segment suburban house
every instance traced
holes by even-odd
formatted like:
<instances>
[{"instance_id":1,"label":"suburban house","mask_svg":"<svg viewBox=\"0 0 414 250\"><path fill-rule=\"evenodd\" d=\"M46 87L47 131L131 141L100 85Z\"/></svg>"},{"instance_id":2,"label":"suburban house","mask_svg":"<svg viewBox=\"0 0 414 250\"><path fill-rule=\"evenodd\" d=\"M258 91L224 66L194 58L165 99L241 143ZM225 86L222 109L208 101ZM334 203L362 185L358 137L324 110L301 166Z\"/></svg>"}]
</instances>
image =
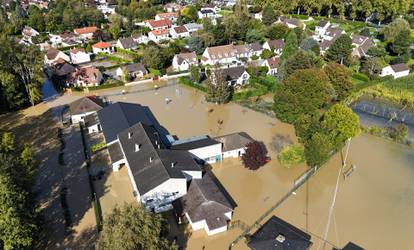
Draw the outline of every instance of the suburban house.
<instances>
[{"instance_id":1,"label":"suburban house","mask_svg":"<svg viewBox=\"0 0 414 250\"><path fill-rule=\"evenodd\" d=\"M245 70L244 66L238 66L236 67L232 67L222 68L221 70L222 76L224 79L228 83L229 87L230 85L237 88L242 86L248 84L249 79L250 77L249 73ZM212 71L213 77L212 83L215 84L215 80L214 73Z\"/></svg>"},{"instance_id":2,"label":"suburban house","mask_svg":"<svg viewBox=\"0 0 414 250\"><path fill-rule=\"evenodd\" d=\"M284 24L291 29L298 28L300 28L304 30L306 27L306 25L302 22L299 20L295 18L287 18L283 16L281 18L280 16L277 22L278 23L282 23Z\"/></svg>"},{"instance_id":3,"label":"suburban house","mask_svg":"<svg viewBox=\"0 0 414 250\"><path fill-rule=\"evenodd\" d=\"M195 159L200 160L200 162L205 162L211 164L222 160L222 146L220 142L209 137L210 136L196 136L184 139L178 140L174 140L170 141L171 149L176 150L183 150L187 151L191 153Z\"/></svg>"},{"instance_id":4,"label":"suburban house","mask_svg":"<svg viewBox=\"0 0 414 250\"><path fill-rule=\"evenodd\" d=\"M373 40L371 38L364 36L356 34L354 34L351 36L352 40L352 44L354 47L352 52L352 56L355 56L360 58L362 57L366 57L367 55L368 50L375 45Z\"/></svg>"},{"instance_id":5,"label":"suburban house","mask_svg":"<svg viewBox=\"0 0 414 250\"><path fill-rule=\"evenodd\" d=\"M220 46L208 47L205 50L202 55L202 60L201 60L203 65L214 65L218 63L221 64L228 64L237 63L237 52L235 46L232 44L228 45L224 45Z\"/></svg>"},{"instance_id":6,"label":"suburban house","mask_svg":"<svg viewBox=\"0 0 414 250\"><path fill-rule=\"evenodd\" d=\"M303 231L281 219L273 215L269 220L262 225L250 238L247 245L250 249L255 250L283 249L308 250L312 245L311 236Z\"/></svg>"},{"instance_id":7,"label":"suburban house","mask_svg":"<svg viewBox=\"0 0 414 250\"><path fill-rule=\"evenodd\" d=\"M51 78L54 83L58 83L64 85L68 85L69 82L70 84L72 73L76 71L76 67L62 59L58 59L54 64L47 67L46 70L46 74Z\"/></svg>"},{"instance_id":8,"label":"suburban house","mask_svg":"<svg viewBox=\"0 0 414 250\"><path fill-rule=\"evenodd\" d=\"M74 49L70 49L70 56L72 63L76 64L80 64L84 63L92 61L91 60L90 56L88 53L87 54L83 48L72 48Z\"/></svg>"},{"instance_id":9,"label":"suburban house","mask_svg":"<svg viewBox=\"0 0 414 250\"><path fill-rule=\"evenodd\" d=\"M144 21L145 26L151 29L152 30L167 30L172 27L172 22L168 19L163 19L159 20L148 20Z\"/></svg>"},{"instance_id":10,"label":"suburban house","mask_svg":"<svg viewBox=\"0 0 414 250\"><path fill-rule=\"evenodd\" d=\"M211 9L200 9L202 10L198 11L198 18L201 19L205 18L209 18L213 20L215 20L217 16L215 11Z\"/></svg>"},{"instance_id":11,"label":"suburban house","mask_svg":"<svg viewBox=\"0 0 414 250\"><path fill-rule=\"evenodd\" d=\"M31 44L33 44L32 38L33 38L39 35L40 33L31 27L26 25L22 31L23 39Z\"/></svg>"},{"instance_id":12,"label":"suburban house","mask_svg":"<svg viewBox=\"0 0 414 250\"><path fill-rule=\"evenodd\" d=\"M177 71L185 71L189 70L190 66L194 65L198 65L198 61L197 56L195 52L190 52L188 53L181 53L177 55L174 56L172 64L174 70Z\"/></svg>"},{"instance_id":13,"label":"suburban house","mask_svg":"<svg viewBox=\"0 0 414 250\"><path fill-rule=\"evenodd\" d=\"M168 12L166 13L160 13L156 14L155 19L156 20L160 20L167 19L174 23L175 22L176 22L178 18L178 14L175 12Z\"/></svg>"},{"instance_id":14,"label":"suburban house","mask_svg":"<svg viewBox=\"0 0 414 250\"><path fill-rule=\"evenodd\" d=\"M141 78L148 74L148 72L145 68L143 64L139 63L135 63L133 64L129 64L124 66L118 67L116 71L116 75L119 77L122 77L124 73L124 72L129 75L132 79Z\"/></svg>"},{"instance_id":15,"label":"suburban house","mask_svg":"<svg viewBox=\"0 0 414 250\"><path fill-rule=\"evenodd\" d=\"M170 29L170 34L173 39L176 39L188 37L190 36L190 33L185 26L178 26Z\"/></svg>"},{"instance_id":16,"label":"suburban house","mask_svg":"<svg viewBox=\"0 0 414 250\"><path fill-rule=\"evenodd\" d=\"M202 24L192 23L191 23L184 24L185 27L189 32L191 34L201 29L203 29L203 25Z\"/></svg>"},{"instance_id":17,"label":"suburban house","mask_svg":"<svg viewBox=\"0 0 414 250\"><path fill-rule=\"evenodd\" d=\"M149 40L154 41L152 42L158 43L162 41L166 41L170 39L169 32L169 30L167 29L156 29L158 30L153 30L148 33Z\"/></svg>"},{"instance_id":18,"label":"suburban house","mask_svg":"<svg viewBox=\"0 0 414 250\"><path fill-rule=\"evenodd\" d=\"M330 27L331 23L329 21L321 20L315 28L314 36L313 36L315 40L319 41L322 40L322 36L326 33L327 29Z\"/></svg>"},{"instance_id":19,"label":"suburban house","mask_svg":"<svg viewBox=\"0 0 414 250\"><path fill-rule=\"evenodd\" d=\"M76 71L71 74L71 84L72 84L77 87L88 87L99 86L103 79L102 73L97 68L93 67L84 67L86 68L81 68L76 70Z\"/></svg>"},{"instance_id":20,"label":"suburban house","mask_svg":"<svg viewBox=\"0 0 414 250\"><path fill-rule=\"evenodd\" d=\"M274 76L277 75L278 71L278 69L280 62L280 58L278 57L273 57L265 60L264 61L262 66L263 66L267 67L268 71L267 74L270 75Z\"/></svg>"},{"instance_id":21,"label":"suburban house","mask_svg":"<svg viewBox=\"0 0 414 250\"><path fill-rule=\"evenodd\" d=\"M112 44L108 42L105 42L101 41L92 45L92 49L94 54L103 53L110 54L114 52L114 48Z\"/></svg>"},{"instance_id":22,"label":"suburban house","mask_svg":"<svg viewBox=\"0 0 414 250\"><path fill-rule=\"evenodd\" d=\"M263 45L263 49L265 49L273 51L275 54L279 55L281 54L285 44L283 39L278 39L276 40L267 40Z\"/></svg>"},{"instance_id":23,"label":"suburban house","mask_svg":"<svg viewBox=\"0 0 414 250\"><path fill-rule=\"evenodd\" d=\"M194 231L204 229L209 236L222 232L227 231L228 223L232 218L232 214L235 207L234 202L227 197L217 184L211 172L206 172L201 179L194 179L190 184L186 195L174 202L173 205L180 222L182 217L186 218Z\"/></svg>"},{"instance_id":24,"label":"suburban house","mask_svg":"<svg viewBox=\"0 0 414 250\"><path fill-rule=\"evenodd\" d=\"M84 122L84 118L88 115L98 112L100 110L104 107L104 103L99 97L95 96L87 96L79 99L69 104L69 109L72 123L75 124L80 122Z\"/></svg>"},{"instance_id":25,"label":"suburban house","mask_svg":"<svg viewBox=\"0 0 414 250\"><path fill-rule=\"evenodd\" d=\"M331 40L322 40L319 45L320 47L320 54L322 55L326 54L325 53L333 43L335 41Z\"/></svg>"},{"instance_id":26,"label":"suburban house","mask_svg":"<svg viewBox=\"0 0 414 250\"><path fill-rule=\"evenodd\" d=\"M408 66L404 63L399 63L401 64L390 65L383 68L382 69L380 76L382 77L389 76L393 76L394 80L395 79L407 76L409 75L409 70Z\"/></svg>"},{"instance_id":27,"label":"suburban house","mask_svg":"<svg viewBox=\"0 0 414 250\"><path fill-rule=\"evenodd\" d=\"M133 34L132 37L135 42L139 44L144 43L142 44L146 44L150 41L149 40L148 36L140 34Z\"/></svg>"},{"instance_id":28,"label":"suburban house","mask_svg":"<svg viewBox=\"0 0 414 250\"><path fill-rule=\"evenodd\" d=\"M95 26L90 26L92 27L86 27L74 29L74 33L78 35L84 39L87 40L91 40L97 31L99 29Z\"/></svg>"},{"instance_id":29,"label":"suburban house","mask_svg":"<svg viewBox=\"0 0 414 250\"><path fill-rule=\"evenodd\" d=\"M49 66L54 64L62 60L67 61L65 62L70 62L70 58L68 55L61 51L54 48L49 48L46 52L45 56L44 57L45 64Z\"/></svg>"},{"instance_id":30,"label":"suburban house","mask_svg":"<svg viewBox=\"0 0 414 250\"><path fill-rule=\"evenodd\" d=\"M319 40L324 40L333 41L337 39L337 38L343 34L345 34L345 31L342 29L337 27L331 26L329 26L326 30L325 32L320 35Z\"/></svg>"},{"instance_id":31,"label":"suburban house","mask_svg":"<svg viewBox=\"0 0 414 250\"><path fill-rule=\"evenodd\" d=\"M216 140L222 143L222 159L230 157L235 158L241 157L245 152L247 144L254 141L247 133L243 132L236 132L238 133L234 133L217 137L213 138Z\"/></svg>"},{"instance_id":32,"label":"suburban house","mask_svg":"<svg viewBox=\"0 0 414 250\"><path fill-rule=\"evenodd\" d=\"M132 37L128 37L126 38L119 38L116 44L117 47L122 49L129 50L138 48L138 43Z\"/></svg>"},{"instance_id":33,"label":"suburban house","mask_svg":"<svg viewBox=\"0 0 414 250\"><path fill-rule=\"evenodd\" d=\"M182 6L176 3L166 3L164 6L164 10L167 12L177 12L181 10Z\"/></svg>"},{"instance_id":34,"label":"suburban house","mask_svg":"<svg viewBox=\"0 0 414 250\"><path fill-rule=\"evenodd\" d=\"M65 32L65 33L54 35L56 34L49 34L49 40L54 47L63 46L71 46L79 44L83 43L82 42L82 38L78 35L74 33L70 32Z\"/></svg>"}]
</instances>

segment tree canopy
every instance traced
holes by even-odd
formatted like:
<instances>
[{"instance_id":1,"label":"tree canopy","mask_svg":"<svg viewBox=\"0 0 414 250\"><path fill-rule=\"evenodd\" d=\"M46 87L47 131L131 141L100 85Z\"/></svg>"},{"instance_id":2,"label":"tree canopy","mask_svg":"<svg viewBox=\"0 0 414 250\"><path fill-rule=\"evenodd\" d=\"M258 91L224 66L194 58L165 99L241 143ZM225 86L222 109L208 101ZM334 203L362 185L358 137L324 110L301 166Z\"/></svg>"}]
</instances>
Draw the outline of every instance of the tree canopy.
<instances>
[{"instance_id":1,"label":"tree canopy","mask_svg":"<svg viewBox=\"0 0 414 250\"><path fill-rule=\"evenodd\" d=\"M343 64L343 63L347 63L351 55L353 47L352 44L352 40L347 34L343 34L335 40L333 44L330 46L326 52L325 56L328 60L336 62Z\"/></svg>"},{"instance_id":2,"label":"tree canopy","mask_svg":"<svg viewBox=\"0 0 414 250\"><path fill-rule=\"evenodd\" d=\"M330 80L331 83L335 91L336 95L336 99L340 101L345 99L353 91L354 87L351 80L351 72L344 66L334 62L331 62L324 67L324 71Z\"/></svg>"}]
</instances>

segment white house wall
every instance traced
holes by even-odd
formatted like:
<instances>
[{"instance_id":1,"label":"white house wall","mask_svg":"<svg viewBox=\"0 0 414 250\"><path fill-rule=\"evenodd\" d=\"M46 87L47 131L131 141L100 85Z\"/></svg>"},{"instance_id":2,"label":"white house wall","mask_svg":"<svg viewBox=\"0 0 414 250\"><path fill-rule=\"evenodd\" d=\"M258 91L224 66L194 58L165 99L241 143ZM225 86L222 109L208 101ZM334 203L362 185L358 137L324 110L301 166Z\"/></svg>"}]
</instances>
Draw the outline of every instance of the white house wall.
<instances>
[{"instance_id":1,"label":"white house wall","mask_svg":"<svg viewBox=\"0 0 414 250\"><path fill-rule=\"evenodd\" d=\"M208 226L206 226L206 229L205 227L207 233L209 236L217 234L223 232L227 231L227 225L224 226L219 228L217 228L213 230L209 230Z\"/></svg>"},{"instance_id":2,"label":"white house wall","mask_svg":"<svg viewBox=\"0 0 414 250\"><path fill-rule=\"evenodd\" d=\"M216 144L205 147L194 149L188 151L200 159L204 160L209 163L213 163L217 161L217 160L221 160L222 148L222 147L221 143L217 143L219 144Z\"/></svg>"},{"instance_id":3,"label":"white house wall","mask_svg":"<svg viewBox=\"0 0 414 250\"><path fill-rule=\"evenodd\" d=\"M100 125L98 124L93 125L88 127L88 132L89 134L97 132L101 131L100 130Z\"/></svg>"},{"instance_id":4,"label":"white house wall","mask_svg":"<svg viewBox=\"0 0 414 250\"><path fill-rule=\"evenodd\" d=\"M71 116L72 122L74 124L78 124L76 123L82 122L84 121L84 117L91 114L95 113L95 111L91 111L93 112L88 112L80 114L74 115Z\"/></svg>"},{"instance_id":5,"label":"white house wall","mask_svg":"<svg viewBox=\"0 0 414 250\"><path fill-rule=\"evenodd\" d=\"M227 151L223 152L223 158L227 158L231 157L236 158L238 157L245 153L245 148L238 148L240 149L230 150L232 151ZM240 151L240 155L239 154Z\"/></svg>"},{"instance_id":6,"label":"white house wall","mask_svg":"<svg viewBox=\"0 0 414 250\"><path fill-rule=\"evenodd\" d=\"M183 171L184 175L186 176L187 180L196 179L202 179L202 171Z\"/></svg>"}]
</instances>

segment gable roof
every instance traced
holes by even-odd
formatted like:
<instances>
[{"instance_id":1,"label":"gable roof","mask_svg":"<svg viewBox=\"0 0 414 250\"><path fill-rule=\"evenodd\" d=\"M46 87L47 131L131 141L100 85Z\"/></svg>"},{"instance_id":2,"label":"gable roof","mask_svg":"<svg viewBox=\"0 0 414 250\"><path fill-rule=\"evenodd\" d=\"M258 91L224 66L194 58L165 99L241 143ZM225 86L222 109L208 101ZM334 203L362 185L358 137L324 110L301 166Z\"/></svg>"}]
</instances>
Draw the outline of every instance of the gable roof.
<instances>
[{"instance_id":1,"label":"gable roof","mask_svg":"<svg viewBox=\"0 0 414 250\"><path fill-rule=\"evenodd\" d=\"M344 31L340 28L331 26L329 27L328 27L325 33L325 35L329 36L333 38L338 38Z\"/></svg>"},{"instance_id":2,"label":"gable roof","mask_svg":"<svg viewBox=\"0 0 414 250\"><path fill-rule=\"evenodd\" d=\"M112 44L108 42L106 42L100 41L100 42L93 44L92 47L103 49L112 47Z\"/></svg>"},{"instance_id":3,"label":"gable roof","mask_svg":"<svg viewBox=\"0 0 414 250\"><path fill-rule=\"evenodd\" d=\"M230 44L231 45L224 45L211 47L207 47L206 49L211 58L214 59L226 58L228 57L235 56L235 52L234 45Z\"/></svg>"},{"instance_id":4,"label":"gable roof","mask_svg":"<svg viewBox=\"0 0 414 250\"><path fill-rule=\"evenodd\" d=\"M153 126L149 126L140 122L118 134L119 142L123 151L136 184L138 190L141 195L145 194L161 184L171 178L185 179L184 171L201 171L200 167L196 163L189 152L185 151L175 151L166 149L158 135L157 131Z\"/></svg>"},{"instance_id":5,"label":"gable roof","mask_svg":"<svg viewBox=\"0 0 414 250\"><path fill-rule=\"evenodd\" d=\"M104 105L104 104L101 99L96 96L88 96L79 99L69 104L69 108L71 115L81 114L89 112L98 111L102 109Z\"/></svg>"},{"instance_id":6,"label":"gable roof","mask_svg":"<svg viewBox=\"0 0 414 250\"><path fill-rule=\"evenodd\" d=\"M192 222L196 222L205 220L210 231L227 225L228 218L224 214L233 211L234 207L232 203L227 198L215 182L211 173L206 171L202 179L193 179L185 196L183 196L180 200L183 212L188 214Z\"/></svg>"},{"instance_id":7,"label":"gable roof","mask_svg":"<svg viewBox=\"0 0 414 250\"><path fill-rule=\"evenodd\" d=\"M238 67L223 68L222 71L223 76L228 82L228 80L232 80L240 78L245 71L245 68L242 66L236 66Z\"/></svg>"},{"instance_id":8,"label":"gable roof","mask_svg":"<svg viewBox=\"0 0 414 250\"><path fill-rule=\"evenodd\" d=\"M86 27L74 29L74 33L79 34L87 34L96 32L99 29L95 26L90 26L92 27Z\"/></svg>"},{"instance_id":9,"label":"gable roof","mask_svg":"<svg viewBox=\"0 0 414 250\"><path fill-rule=\"evenodd\" d=\"M155 36L168 35L169 33L168 29L160 29L158 30L153 30L149 32L149 34L153 34Z\"/></svg>"},{"instance_id":10,"label":"gable roof","mask_svg":"<svg viewBox=\"0 0 414 250\"><path fill-rule=\"evenodd\" d=\"M197 57L195 52L190 52L188 53L181 53L176 55L177 57L177 62L180 66L182 63L182 62L187 61L189 63L197 63Z\"/></svg>"},{"instance_id":11,"label":"gable roof","mask_svg":"<svg viewBox=\"0 0 414 250\"><path fill-rule=\"evenodd\" d=\"M239 133L234 133L213 138L223 144L223 150L224 152L238 149L243 148L249 143L253 141L253 140L247 133L243 132L237 132Z\"/></svg>"},{"instance_id":12,"label":"gable roof","mask_svg":"<svg viewBox=\"0 0 414 250\"><path fill-rule=\"evenodd\" d=\"M397 73L397 72L401 72L409 70L408 66L404 63L399 63L401 64L390 65L390 66L393 70L393 71Z\"/></svg>"},{"instance_id":13,"label":"gable roof","mask_svg":"<svg viewBox=\"0 0 414 250\"><path fill-rule=\"evenodd\" d=\"M70 48L70 53L74 54L81 53L86 53L85 50L86 49L80 48L72 48L71 50Z\"/></svg>"},{"instance_id":14,"label":"gable roof","mask_svg":"<svg viewBox=\"0 0 414 250\"><path fill-rule=\"evenodd\" d=\"M56 59L56 58L61 51L58 50L54 48L49 48L46 53L46 56L48 60L51 60Z\"/></svg>"},{"instance_id":15,"label":"gable roof","mask_svg":"<svg viewBox=\"0 0 414 250\"><path fill-rule=\"evenodd\" d=\"M278 57L275 57L267 59L267 63L270 69L274 69L279 67L280 62L280 58Z\"/></svg>"},{"instance_id":16,"label":"gable roof","mask_svg":"<svg viewBox=\"0 0 414 250\"><path fill-rule=\"evenodd\" d=\"M283 39L278 39L276 40L268 40L267 42L270 48L277 49L275 50L282 49L283 49L284 45L284 43Z\"/></svg>"},{"instance_id":17,"label":"gable roof","mask_svg":"<svg viewBox=\"0 0 414 250\"><path fill-rule=\"evenodd\" d=\"M281 219L273 215L268 221L253 234L248 244L251 249L258 250L265 250L272 249L279 250L290 249L301 250L305 250L309 249L312 244L310 235L292 225Z\"/></svg>"},{"instance_id":18,"label":"gable roof","mask_svg":"<svg viewBox=\"0 0 414 250\"><path fill-rule=\"evenodd\" d=\"M351 37L352 41L352 43L357 45L360 46L368 39L370 38L362 35L357 34L353 34Z\"/></svg>"},{"instance_id":19,"label":"gable roof","mask_svg":"<svg viewBox=\"0 0 414 250\"><path fill-rule=\"evenodd\" d=\"M187 28L184 26L178 26L173 28L176 33L178 34L188 32Z\"/></svg>"},{"instance_id":20,"label":"gable roof","mask_svg":"<svg viewBox=\"0 0 414 250\"><path fill-rule=\"evenodd\" d=\"M194 137L184 140L182 140L176 141L172 144L171 149L178 150L190 150L209 146L218 144L221 143L208 136L202 136L200 137Z\"/></svg>"},{"instance_id":21,"label":"gable roof","mask_svg":"<svg viewBox=\"0 0 414 250\"><path fill-rule=\"evenodd\" d=\"M172 22L168 19L162 19L160 20L147 20L146 22L153 28L157 28L166 27L164 26L170 27L172 26Z\"/></svg>"},{"instance_id":22,"label":"gable roof","mask_svg":"<svg viewBox=\"0 0 414 250\"><path fill-rule=\"evenodd\" d=\"M325 27L329 22L325 20L321 20L317 26L320 27Z\"/></svg>"},{"instance_id":23,"label":"gable roof","mask_svg":"<svg viewBox=\"0 0 414 250\"><path fill-rule=\"evenodd\" d=\"M125 38L119 38L119 42L120 42L123 48L128 49L134 48L138 46L138 44L132 37L129 37Z\"/></svg>"},{"instance_id":24,"label":"gable roof","mask_svg":"<svg viewBox=\"0 0 414 250\"><path fill-rule=\"evenodd\" d=\"M144 107L138 104L126 103L122 102L118 102L105 107L98 112L99 121L101 125L105 139L107 143L111 142L117 138L117 134L121 132L139 122L141 122L147 125L153 125L154 123Z\"/></svg>"},{"instance_id":25,"label":"gable roof","mask_svg":"<svg viewBox=\"0 0 414 250\"><path fill-rule=\"evenodd\" d=\"M135 63L133 64L129 64L124 66L126 71L130 73L137 72L143 72L141 73L146 74L148 73L143 64L139 63Z\"/></svg>"}]
</instances>

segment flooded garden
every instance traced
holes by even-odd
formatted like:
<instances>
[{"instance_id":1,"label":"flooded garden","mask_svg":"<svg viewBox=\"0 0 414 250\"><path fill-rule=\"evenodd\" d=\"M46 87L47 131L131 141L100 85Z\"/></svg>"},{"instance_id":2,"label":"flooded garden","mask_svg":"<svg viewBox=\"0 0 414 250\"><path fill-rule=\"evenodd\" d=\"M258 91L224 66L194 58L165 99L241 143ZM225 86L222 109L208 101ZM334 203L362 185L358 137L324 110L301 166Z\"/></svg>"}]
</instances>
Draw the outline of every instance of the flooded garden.
<instances>
[{"instance_id":1,"label":"flooded garden","mask_svg":"<svg viewBox=\"0 0 414 250\"><path fill-rule=\"evenodd\" d=\"M280 134L290 137L292 141L296 141L294 128L275 119L236 104L216 105L205 102L203 94L197 90L171 82L168 85L157 83L159 88L154 88L154 83L102 91L95 94L107 95L108 100L115 102L120 101L138 103L148 106L160 124L172 134L181 138L206 134L212 137L240 131L246 132L255 139L265 143L272 160L258 171L246 170L238 159L226 160L212 166L212 170L237 204L232 222L237 222L232 229L224 233L209 237L202 231L192 232L187 243L187 249L227 249L232 241L242 232L242 228L251 224L288 192L297 178L308 169L305 163L288 169L278 164L276 151L272 147L273 139ZM367 249L405 249L414 242L412 235L414 228L414 186L414 151L406 146L368 135L361 135L352 140L348 162L356 165L356 170L345 180L341 179L340 187L328 237L328 246L343 247L348 241L352 241ZM308 232L312 235L313 249L320 249L321 237L326 226L329 206L332 198L337 174L341 164L339 153L333 157L323 168L293 195L274 211L274 214ZM233 249L247 249L246 244L242 240ZM121 95L122 90L127 93Z\"/></svg>"}]
</instances>

